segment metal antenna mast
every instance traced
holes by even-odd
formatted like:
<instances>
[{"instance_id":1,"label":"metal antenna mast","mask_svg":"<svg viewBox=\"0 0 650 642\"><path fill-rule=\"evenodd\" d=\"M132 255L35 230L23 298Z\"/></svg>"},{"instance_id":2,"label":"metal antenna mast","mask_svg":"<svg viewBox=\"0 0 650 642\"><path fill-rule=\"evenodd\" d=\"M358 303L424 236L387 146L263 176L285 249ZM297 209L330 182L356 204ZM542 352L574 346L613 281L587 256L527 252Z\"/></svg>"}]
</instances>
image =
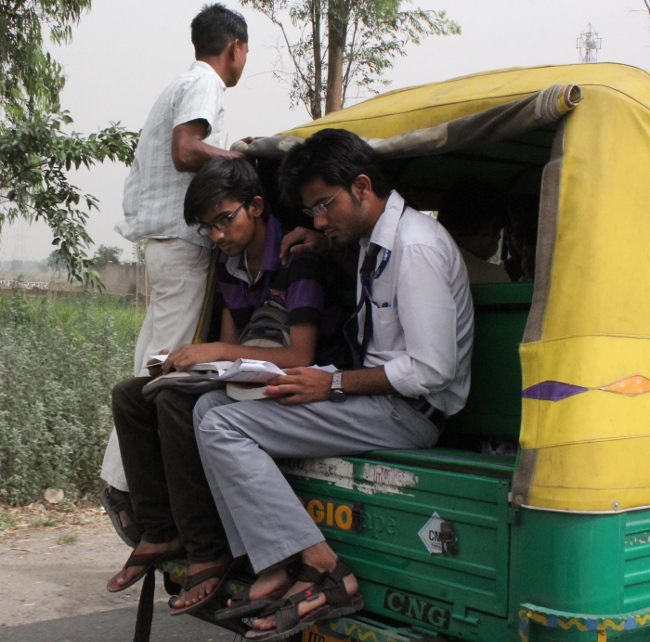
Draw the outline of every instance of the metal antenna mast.
<instances>
[{"instance_id":1,"label":"metal antenna mast","mask_svg":"<svg viewBox=\"0 0 650 642\"><path fill-rule=\"evenodd\" d=\"M601 49L602 39L598 37L598 34L590 23L577 39L577 49L579 50L580 60L581 63L589 63L597 61L597 51Z\"/></svg>"}]
</instances>

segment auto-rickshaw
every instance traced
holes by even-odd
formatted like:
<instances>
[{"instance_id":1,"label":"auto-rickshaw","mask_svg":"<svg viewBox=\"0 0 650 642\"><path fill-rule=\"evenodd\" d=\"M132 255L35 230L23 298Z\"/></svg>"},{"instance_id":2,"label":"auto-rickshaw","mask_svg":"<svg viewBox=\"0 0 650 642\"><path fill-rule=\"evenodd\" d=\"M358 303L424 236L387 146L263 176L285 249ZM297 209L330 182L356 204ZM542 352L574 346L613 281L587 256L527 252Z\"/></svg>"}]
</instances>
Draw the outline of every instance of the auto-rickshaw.
<instances>
[{"instance_id":1,"label":"auto-rickshaw","mask_svg":"<svg viewBox=\"0 0 650 642\"><path fill-rule=\"evenodd\" d=\"M344 127L370 140L399 191L417 208L435 212L442 192L460 188L467 179L487 180L507 194L528 193L539 198L536 253L534 281L472 286L476 315L471 394L465 409L450 420L440 445L432 450L373 452L363 456L282 462L289 481L336 551L350 564L359 579L367 608L360 616L318 623L302 634L304 642L360 641L469 640L478 642L650 640L650 217L645 214L650 202L650 76L637 68L605 63L500 70L389 92L282 134L239 147L255 158L269 185L286 148L324 127ZM511 454L494 454L480 442L516 444Z\"/></svg>"}]
</instances>

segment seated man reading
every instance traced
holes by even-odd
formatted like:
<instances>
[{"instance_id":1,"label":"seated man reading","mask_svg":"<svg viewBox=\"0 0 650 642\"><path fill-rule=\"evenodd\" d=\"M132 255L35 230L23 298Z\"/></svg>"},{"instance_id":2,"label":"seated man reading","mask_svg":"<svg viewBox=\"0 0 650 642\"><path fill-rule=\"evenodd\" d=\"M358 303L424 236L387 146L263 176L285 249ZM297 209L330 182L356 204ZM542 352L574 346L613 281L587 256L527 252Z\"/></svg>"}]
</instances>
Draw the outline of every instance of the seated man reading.
<instances>
[{"instance_id":1,"label":"seated man reading","mask_svg":"<svg viewBox=\"0 0 650 642\"><path fill-rule=\"evenodd\" d=\"M470 284L489 283L509 283L510 279L504 265L489 261L498 252L502 229L505 224L505 216L503 210L502 198L499 193L489 186L476 181L465 181L461 186L443 195L437 220L447 229L458 246L467 268Z\"/></svg>"},{"instance_id":2,"label":"seated man reading","mask_svg":"<svg viewBox=\"0 0 650 642\"><path fill-rule=\"evenodd\" d=\"M195 429L205 470L234 556L247 554L260 577L250 588L234 597L229 608L216 613L222 619L259 613L246 637L268 641L283 639L309 626L314 621L351 614L364 606L353 571L336 556L278 468L273 459L351 455L377 449L430 448L436 443L446 416L460 411L468 395L473 327L473 311L465 264L450 236L436 220L408 207L400 195L389 187L376 164L371 147L350 131L322 130L289 152L279 173L284 196L298 202L333 243L346 246L360 239L361 253L358 283L358 368L330 373L302 367L290 369L273 381L276 391L289 395L266 405L251 401L234 403L219 389L202 395L195 408ZM269 599L291 582L286 566L296 559L301 567L296 581L280 600Z\"/></svg>"},{"instance_id":3,"label":"seated man reading","mask_svg":"<svg viewBox=\"0 0 650 642\"><path fill-rule=\"evenodd\" d=\"M218 158L211 161L193 178L186 194L184 216L189 225L199 223L199 233L211 236L220 251L217 274L216 305L223 309L220 342L182 346L171 352L163 366L165 372L173 368L181 370L200 362L246 358L271 361L282 368L337 363L343 351L335 352L335 329L340 327L337 307L328 301L324 285L325 272L319 259L312 255L293 256L283 267L279 257L282 234L279 223L267 210L258 176L246 160ZM174 604L174 613L181 613L199 606L215 594L233 560L201 464L192 425L192 409L198 396L165 389L159 390L154 402L143 399L142 389L153 378L137 377L118 384L113 391L113 413L136 519L142 531L142 539L122 570L109 581L108 590L114 592L130 587L158 562L186 551L190 562L189 576L182 593ZM237 345L236 340L257 307L272 299L288 310L291 343L286 347L268 348ZM272 401L257 401L261 409Z\"/></svg>"}]
</instances>

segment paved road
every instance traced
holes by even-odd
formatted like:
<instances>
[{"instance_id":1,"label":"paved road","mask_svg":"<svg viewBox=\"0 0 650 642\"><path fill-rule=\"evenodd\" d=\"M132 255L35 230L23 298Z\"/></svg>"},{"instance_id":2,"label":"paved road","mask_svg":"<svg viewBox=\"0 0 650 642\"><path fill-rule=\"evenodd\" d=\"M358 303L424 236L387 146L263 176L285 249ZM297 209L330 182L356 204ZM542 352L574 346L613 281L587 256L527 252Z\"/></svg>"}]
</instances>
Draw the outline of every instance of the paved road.
<instances>
[{"instance_id":1,"label":"paved road","mask_svg":"<svg viewBox=\"0 0 650 642\"><path fill-rule=\"evenodd\" d=\"M115 610L38 622L20 626L0 627L0 641L5 642L132 642L137 608L124 608ZM151 642L173 642L178 641L191 642L232 642L236 635L232 633L189 616L170 617L168 606L158 603L155 607L151 638Z\"/></svg>"},{"instance_id":2,"label":"paved road","mask_svg":"<svg viewBox=\"0 0 650 642\"><path fill-rule=\"evenodd\" d=\"M121 592L111 594L106 591L106 581L124 562L130 551L114 534L107 517L104 524L87 527L25 528L0 538L0 642L132 642L141 583ZM157 576L155 606L151 642L185 641L190 642L232 642L235 636L230 632L187 615L171 617L167 603L169 597L163 589L161 576ZM74 539L61 540L66 535ZM62 546L61 541L72 542Z\"/></svg>"}]
</instances>

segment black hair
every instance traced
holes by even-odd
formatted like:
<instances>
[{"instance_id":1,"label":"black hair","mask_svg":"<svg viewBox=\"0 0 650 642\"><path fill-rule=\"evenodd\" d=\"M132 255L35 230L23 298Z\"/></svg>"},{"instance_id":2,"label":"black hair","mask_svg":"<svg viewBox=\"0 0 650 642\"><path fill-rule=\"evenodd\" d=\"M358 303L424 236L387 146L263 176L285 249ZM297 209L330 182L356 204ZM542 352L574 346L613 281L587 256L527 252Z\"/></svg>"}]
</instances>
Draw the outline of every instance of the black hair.
<instances>
[{"instance_id":1,"label":"black hair","mask_svg":"<svg viewBox=\"0 0 650 642\"><path fill-rule=\"evenodd\" d=\"M225 199L248 203L256 196L262 197L265 201L263 189L258 174L250 163L242 158L228 158L220 156L205 163L189 184L184 201L184 219L188 225L196 225L213 207L217 206ZM268 215L265 207L263 216L266 220Z\"/></svg>"},{"instance_id":2,"label":"black hair","mask_svg":"<svg viewBox=\"0 0 650 642\"><path fill-rule=\"evenodd\" d=\"M358 136L345 129L322 129L303 142L295 146L287 153L279 171L279 178L282 197L289 205L296 206L300 204L299 188L307 182L315 178L321 178L327 185L343 187L349 192L354 181L361 173L367 175L371 180L373 192L380 198L388 197L391 189L378 166L374 152L370 146Z\"/></svg>"},{"instance_id":3,"label":"black hair","mask_svg":"<svg viewBox=\"0 0 650 642\"><path fill-rule=\"evenodd\" d=\"M442 195L438 220L453 236L466 237L471 237L481 233L488 225L495 224L498 228L502 228L506 222L504 211L503 197L495 190L489 186L477 181L470 181Z\"/></svg>"},{"instance_id":4,"label":"black hair","mask_svg":"<svg viewBox=\"0 0 650 642\"><path fill-rule=\"evenodd\" d=\"M221 54L229 43L236 39L244 43L248 43L247 23L241 14L228 9L221 4L217 3L210 5L204 5L201 11L193 20L191 24L191 39L195 49L196 58L200 59L209 56L217 56Z\"/></svg>"}]
</instances>

